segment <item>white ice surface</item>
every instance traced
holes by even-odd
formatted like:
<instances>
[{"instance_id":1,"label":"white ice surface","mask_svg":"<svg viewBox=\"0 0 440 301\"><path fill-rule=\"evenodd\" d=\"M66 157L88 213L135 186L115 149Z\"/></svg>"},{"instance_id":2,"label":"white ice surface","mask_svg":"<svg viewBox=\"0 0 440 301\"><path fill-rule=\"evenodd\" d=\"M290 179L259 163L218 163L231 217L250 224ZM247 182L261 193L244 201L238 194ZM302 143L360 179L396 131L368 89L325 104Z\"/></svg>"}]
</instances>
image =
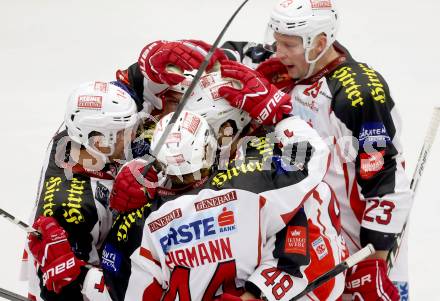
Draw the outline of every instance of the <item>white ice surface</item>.
<instances>
[{"instance_id":1,"label":"white ice surface","mask_svg":"<svg viewBox=\"0 0 440 301\"><path fill-rule=\"evenodd\" d=\"M15 1L0 0L0 131L1 135L0 154L0 207L27 221L34 200L44 151L51 136L62 120L65 102L70 91L81 82L92 80L113 80L115 69L126 67L135 61L141 48L148 41L159 39L195 38L213 42L229 17L241 1L237 0L175 0L145 1L85 0L67 1L63 0ZM350 1L339 0L342 24L338 38L352 53L354 57L370 64L385 76L403 118L404 129L402 138L406 154L408 173L412 175L433 106L440 105L438 72L440 68L438 30L440 26L440 2L433 0L414 2L391 0ZM410 233L410 268L412 300L435 300L439 294L437 275L440 269L437 252L440 248L440 197L435 187L439 187L440 137L437 137L419 189L412 214ZM0 287L24 294L27 286L17 280L20 260L25 237L21 229L0 218ZM264 33L266 20L273 0L250 0L231 26L223 40L261 40Z\"/></svg>"}]
</instances>

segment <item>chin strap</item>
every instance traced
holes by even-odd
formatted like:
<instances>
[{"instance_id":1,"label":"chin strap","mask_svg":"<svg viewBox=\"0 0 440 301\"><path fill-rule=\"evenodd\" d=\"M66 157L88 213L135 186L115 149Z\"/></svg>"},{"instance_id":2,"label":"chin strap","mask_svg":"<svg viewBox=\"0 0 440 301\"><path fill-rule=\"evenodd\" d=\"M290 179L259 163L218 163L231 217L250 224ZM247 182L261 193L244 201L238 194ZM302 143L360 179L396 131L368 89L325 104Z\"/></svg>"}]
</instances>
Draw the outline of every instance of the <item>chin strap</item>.
<instances>
[{"instance_id":1,"label":"chin strap","mask_svg":"<svg viewBox=\"0 0 440 301\"><path fill-rule=\"evenodd\" d=\"M309 62L309 68L307 73L304 79L306 79L313 75L313 73L315 70L316 64L319 59L323 57L324 53L325 54L332 44L328 44L328 42L323 50L314 60L310 60L309 58L312 48L311 46L306 48L305 51L305 59L308 64Z\"/></svg>"}]
</instances>

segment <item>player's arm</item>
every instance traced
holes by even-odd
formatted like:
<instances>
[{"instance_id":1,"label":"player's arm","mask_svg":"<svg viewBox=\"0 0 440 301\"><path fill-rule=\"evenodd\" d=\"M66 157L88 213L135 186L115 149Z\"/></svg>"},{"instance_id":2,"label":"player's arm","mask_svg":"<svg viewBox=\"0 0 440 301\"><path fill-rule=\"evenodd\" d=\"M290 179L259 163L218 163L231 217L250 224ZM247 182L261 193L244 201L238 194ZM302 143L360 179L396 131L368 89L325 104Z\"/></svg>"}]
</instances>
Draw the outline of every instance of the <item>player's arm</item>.
<instances>
[{"instance_id":1,"label":"player's arm","mask_svg":"<svg viewBox=\"0 0 440 301\"><path fill-rule=\"evenodd\" d=\"M142 50L139 57L138 62L132 65L126 70L118 70L116 74L117 80L131 87L135 92L137 97L144 102L143 104L144 110L149 111L154 109L163 110L163 100L161 96L169 87L177 84L185 79L182 75L169 70L170 65L184 71L191 71L199 68L209 50L211 45L199 40L189 40L167 41L159 40L147 44ZM227 59L222 50L218 49L214 53L206 69L211 70L216 62Z\"/></svg>"},{"instance_id":2,"label":"player's arm","mask_svg":"<svg viewBox=\"0 0 440 301\"><path fill-rule=\"evenodd\" d=\"M149 235L151 235L146 226L144 226L143 236L141 246L134 251L130 258L131 260L131 272L129 278L127 289L125 295L124 300L148 300L157 301L161 300L164 291L163 287L164 283L169 279L165 279L163 273L162 274L161 262L154 250L152 241Z\"/></svg>"},{"instance_id":3,"label":"player's arm","mask_svg":"<svg viewBox=\"0 0 440 301\"><path fill-rule=\"evenodd\" d=\"M276 125L274 133L274 153L270 168L271 181L273 185L272 189L259 193L266 200L265 209L271 214L270 218L271 222L267 229L269 231L267 235L273 235L285 226L300 209L303 203L316 187L322 180L328 168L329 156L329 148L316 131L300 118L294 117L289 117Z\"/></svg>"},{"instance_id":4,"label":"player's arm","mask_svg":"<svg viewBox=\"0 0 440 301\"><path fill-rule=\"evenodd\" d=\"M358 212L358 217L361 221L360 240L362 247L371 242L378 252L368 260L363 261L348 271L346 280L348 293L357 292L366 299L380 297L392 300L399 299L398 292L388 277L386 264L384 260L395 241L395 235L401 231L410 210L412 199L409 182L404 169L404 160L402 156L402 147L399 139L400 129L400 120L386 82L379 73L364 64L359 64L351 66L344 66L335 71L332 79L337 79L345 72L352 71L362 76L356 77L356 82L349 92L347 87L340 89L335 98L333 110L344 125L342 132L353 137L353 145L356 152L355 165L355 188L359 190L360 199L364 200L365 210ZM352 285L357 279L371 279L360 285ZM353 199L349 202L361 204L359 199ZM378 282L382 288L378 291Z\"/></svg>"},{"instance_id":5,"label":"player's arm","mask_svg":"<svg viewBox=\"0 0 440 301\"><path fill-rule=\"evenodd\" d=\"M32 226L41 233L41 238L31 234L28 237L28 246L38 266L38 276L40 277L41 297L45 300L79 300L82 298L81 287L88 270L85 266L85 262L77 257L72 251L67 232L59 225L55 218L40 216Z\"/></svg>"},{"instance_id":6,"label":"player's arm","mask_svg":"<svg viewBox=\"0 0 440 301\"><path fill-rule=\"evenodd\" d=\"M360 235L362 247L371 242L378 251L388 251L394 242L394 234L400 232L407 217L412 201L412 196L409 186L409 181L405 173L400 138L400 118L396 110L387 85L385 81L380 74L363 64L359 64L359 73L363 73L367 76L358 78L359 102L355 102L347 99L348 95L343 88L335 97L334 108L336 116L343 122L347 129L344 134L353 136L353 145L356 152L355 165L356 179L361 198L365 200L365 208L361 216L361 231Z\"/></svg>"}]
</instances>

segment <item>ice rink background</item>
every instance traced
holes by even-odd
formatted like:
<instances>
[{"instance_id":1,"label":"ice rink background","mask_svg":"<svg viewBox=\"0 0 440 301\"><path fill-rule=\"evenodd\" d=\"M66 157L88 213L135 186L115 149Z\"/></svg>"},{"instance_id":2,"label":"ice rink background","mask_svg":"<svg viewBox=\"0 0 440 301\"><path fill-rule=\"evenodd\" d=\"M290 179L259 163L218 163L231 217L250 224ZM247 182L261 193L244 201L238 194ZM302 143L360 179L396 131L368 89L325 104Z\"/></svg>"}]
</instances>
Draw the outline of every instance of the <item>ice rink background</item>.
<instances>
[{"instance_id":1,"label":"ice rink background","mask_svg":"<svg viewBox=\"0 0 440 301\"><path fill-rule=\"evenodd\" d=\"M0 0L0 131L1 135L0 158L0 207L26 221L34 201L45 148L53 133L62 121L67 97L71 90L81 82L93 80L113 80L115 69L126 67L135 61L141 48L149 41L159 39L198 38L212 43L241 0L170 0L150 1L78 0L74 1L54 0L27 1L21 0L8 1ZM403 118L404 126L402 138L405 150L409 176L414 169L433 106L440 105L438 72L440 68L438 30L440 26L440 2L433 0L418 1L409 6L408 2L393 0L374 0L366 1L338 0L342 21L338 40L348 48L354 57L375 67L386 79ZM440 161L440 137L437 137L417 195L412 213L410 231L410 271L412 300L435 300L440 293L437 277L440 267L438 252L440 248L440 198L438 193ZM22 294L26 293L26 285L18 281L19 264L25 237L21 229L0 218L0 287ZM231 25L223 40L262 40L272 0L251 0Z\"/></svg>"}]
</instances>

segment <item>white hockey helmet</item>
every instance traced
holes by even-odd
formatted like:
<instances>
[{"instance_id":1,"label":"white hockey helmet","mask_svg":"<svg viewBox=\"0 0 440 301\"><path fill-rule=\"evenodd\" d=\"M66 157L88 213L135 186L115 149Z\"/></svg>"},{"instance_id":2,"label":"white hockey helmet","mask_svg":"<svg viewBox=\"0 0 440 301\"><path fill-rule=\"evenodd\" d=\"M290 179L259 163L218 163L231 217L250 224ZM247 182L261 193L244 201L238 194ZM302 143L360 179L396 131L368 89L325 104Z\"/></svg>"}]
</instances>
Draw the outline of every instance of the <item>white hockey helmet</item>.
<instances>
[{"instance_id":1,"label":"white hockey helmet","mask_svg":"<svg viewBox=\"0 0 440 301\"><path fill-rule=\"evenodd\" d=\"M265 43L269 48L275 44L274 33L278 33L291 36L297 36L302 38L305 51L305 58L308 63L313 63L317 61L333 43L336 39L336 35L338 27L338 14L335 5L335 0L280 0L275 6L272 11L267 30ZM321 33L325 34L327 38L327 43L326 47L316 59L312 60L309 59L309 53L312 48L314 39Z\"/></svg>"},{"instance_id":2,"label":"white hockey helmet","mask_svg":"<svg viewBox=\"0 0 440 301\"><path fill-rule=\"evenodd\" d=\"M198 114L205 118L217 136L221 127L226 121L232 121L236 127L238 134L242 131L245 126L249 124L251 118L247 112L231 106L227 100L221 97L218 92L219 88L223 86L231 86L235 85L234 80L222 78L220 71L213 71L202 76L194 89L185 106L185 110L187 110ZM190 72L186 71L182 74L186 77L184 81L174 86L170 87L171 90L183 93L187 90L196 72Z\"/></svg>"},{"instance_id":3,"label":"white hockey helmet","mask_svg":"<svg viewBox=\"0 0 440 301\"><path fill-rule=\"evenodd\" d=\"M157 155L157 159L161 165L165 174L179 176L194 173L202 169L209 168L214 164L217 145L216 139L213 132L206 119L195 113L183 110L173 127L164 144ZM174 113L170 113L162 118L156 126L152 139L151 147L155 149L160 138Z\"/></svg>"},{"instance_id":4,"label":"white hockey helmet","mask_svg":"<svg viewBox=\"0 0 440 301\"><path fill-rule=\"evenodd\" d=\"M90 144L90 139L91 135L96 132L102 135L101 146L110 147L110 152L105 154L105 160L109 156L113 154L118 132L122 130L135 128L138 123L138 116L136 104L129 94L122 89L110 83L104 82L94 81L82 84L72 92L68 100L65 118L65 122L69 136L73 141L82 145L87 149L98 155L102 155Z\"/></svg>"}]
</instances>

